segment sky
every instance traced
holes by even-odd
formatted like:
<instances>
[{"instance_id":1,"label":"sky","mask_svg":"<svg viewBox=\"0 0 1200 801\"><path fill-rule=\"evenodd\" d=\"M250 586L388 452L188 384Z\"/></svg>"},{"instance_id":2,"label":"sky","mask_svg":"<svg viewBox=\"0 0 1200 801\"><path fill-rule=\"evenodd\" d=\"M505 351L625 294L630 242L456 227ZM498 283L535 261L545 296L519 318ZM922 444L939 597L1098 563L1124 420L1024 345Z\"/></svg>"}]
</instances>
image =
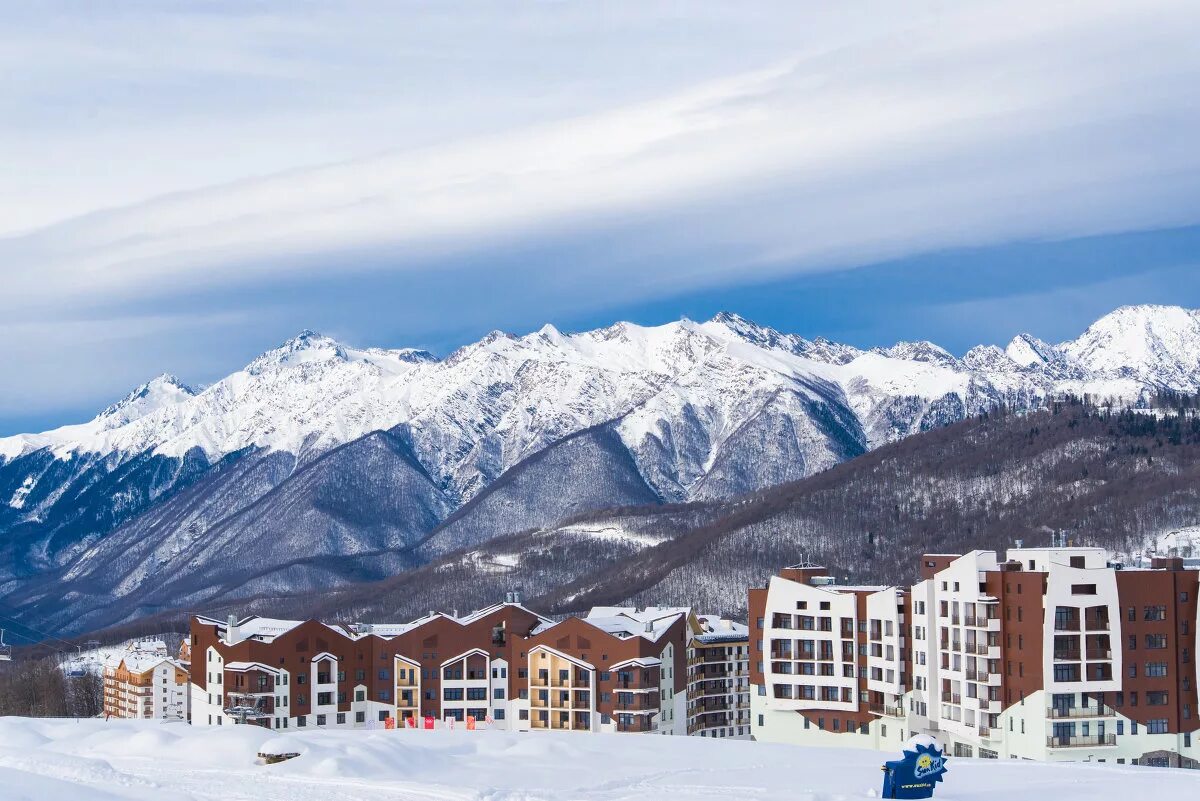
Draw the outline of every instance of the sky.
<instances>
[{"instance_id":1,"label":"sky","mask_svg":"<svg viewBox=\"0 0 1200 801\"><path fill-rule=\"evenodd\" d=\"M1200 6L1193 2L877 2L379 3L108 0L15 4L0 30L0 420L0 436L81 421L152 376L168 371L197 386L218 379L302 329L316 329L358 346L424 347L443 354L492 330L585 329L622 319L654 324L728 310L783 330L870 346L927 337L955 352L1027 331L1053 342L1076 336L1095 318L1126 302L1200 305L1200 47Z\"/></svg>"}]
</instances>

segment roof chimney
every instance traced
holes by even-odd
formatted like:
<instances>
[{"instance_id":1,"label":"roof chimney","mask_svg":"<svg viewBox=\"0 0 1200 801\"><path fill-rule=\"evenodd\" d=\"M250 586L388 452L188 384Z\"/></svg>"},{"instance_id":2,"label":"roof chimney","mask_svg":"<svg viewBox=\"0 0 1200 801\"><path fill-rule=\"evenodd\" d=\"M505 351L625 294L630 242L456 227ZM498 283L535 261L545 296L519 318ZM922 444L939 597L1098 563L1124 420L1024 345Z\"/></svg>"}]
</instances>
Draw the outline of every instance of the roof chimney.
<instances>
[{"instance_id":1,"label":"roof chimney","mask_svg":"<svg viewBox=\"0 0 1200 801\"><path fill-rule=\"evenodd\" d=\"M653 621L647 620L644 625L644 629L645 633L653 633L654 629Z\"/></svg>"},{"instance_id":2,"label":"roof chimney","mask_svg":"<svg viewBox=\"0 0 1200 801\"><path fill-rule=\"evenodd\" d=\"M229 613L227 620L226 642L230 645L236 644L240 638L239 628L236 616L232 613Z\"/></svg>"}]
</instances>

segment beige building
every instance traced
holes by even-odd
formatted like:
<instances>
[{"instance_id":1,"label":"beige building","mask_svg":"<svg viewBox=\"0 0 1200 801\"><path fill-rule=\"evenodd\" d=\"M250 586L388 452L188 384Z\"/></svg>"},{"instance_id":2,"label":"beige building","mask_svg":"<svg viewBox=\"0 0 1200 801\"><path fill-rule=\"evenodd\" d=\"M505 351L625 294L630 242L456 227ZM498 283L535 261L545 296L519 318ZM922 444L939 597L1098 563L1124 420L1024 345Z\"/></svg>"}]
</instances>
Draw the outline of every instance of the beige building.
<instances>
[{"instance_id":1,"label":"beige building","mask_svg":"<svg viewBox=\"0 0 1200 801\"><path fill-rule=\"evenodd\" d=\"M105 717L169 720L186 720L188 716L188 674L186 664L171 657L163 641L152 640L132 642L125 652L110 659L103 671L104 711Z\"/></svg>"}]
</instances>

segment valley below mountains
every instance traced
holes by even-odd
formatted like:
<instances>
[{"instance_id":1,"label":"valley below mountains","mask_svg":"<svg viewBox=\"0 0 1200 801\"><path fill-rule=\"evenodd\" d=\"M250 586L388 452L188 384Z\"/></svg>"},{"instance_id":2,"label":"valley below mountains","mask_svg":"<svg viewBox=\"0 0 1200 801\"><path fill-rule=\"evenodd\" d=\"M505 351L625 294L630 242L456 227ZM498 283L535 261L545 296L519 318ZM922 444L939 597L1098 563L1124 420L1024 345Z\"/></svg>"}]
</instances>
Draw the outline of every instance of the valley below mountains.
<instances>
[{"instance_id":1,"label":"valley below mountains","mask_svg":"<svg viewBox=\"0 0 1200 801\"><path fill-rule=\"evenodd\" d=\"M522 337L496 332L441 359L419 350L356 349L307 331L202 390L162 375L82 424L0 440L0 610L44 630L66 635L192 611L285 607L346 616L399 617L437 607L482 605L517 587L559 612L602 601L693 602L733 613L772 568L806 554L855 579L907 575L922 549L989 547L1051 527L1069 528L1097 543L1126 546L1164 526L1194 524L1194 445L1189 412L1148 412L1200 391L1200 314L1176 307L1117 309L1072 341L1054 345L1020 334L1005 348L979 346L958 357L927 341L869 350L782 333L730 314L648 328L625 323L569 335L548 326Z\"/></svg>"}]
</instances>

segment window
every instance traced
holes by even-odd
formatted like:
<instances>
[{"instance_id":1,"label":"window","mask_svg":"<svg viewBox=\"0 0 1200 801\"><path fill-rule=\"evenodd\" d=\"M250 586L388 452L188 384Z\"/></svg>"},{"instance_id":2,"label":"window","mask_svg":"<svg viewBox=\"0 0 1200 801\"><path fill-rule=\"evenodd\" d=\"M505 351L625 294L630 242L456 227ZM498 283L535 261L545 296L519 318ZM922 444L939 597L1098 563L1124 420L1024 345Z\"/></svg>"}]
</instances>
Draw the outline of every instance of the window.
<instances>
[{"instance_id":1,"label":"window","mask_svg":"<svg viewBox=\"0 0 1200 801\"><path fill-rule=\"evenodd\" d=\"M1072 585L1072 595L1097 595L1096 584L1078 584L1076 585Z\"/></svg>"},{"instance_id":2,"label":"window","mask_svg":"<svg viewBox=\"0 0 1200 801\"><path fill-rule=\"evenodd\" d=\"M1079 668L1077 664L1054 664L1054 681L1059 682L1075 682L1079 681Z\"/></svg>"},{"instance_id":3,"label":"window","mask_svg":"<svg viewBox=\"0 0 1200 801\"><path fill-rule=\"evenodd\" d=\"M318 714L316 717L316 726L322 726L326 725L326 714Z\"/></svg>"},{"instance_id":4,"label":"window","mask_svg":"<svg viewBox=\"0 0 1200 801\"><path fill-rule=\"evenodd\" d=\"M1165 634L1146 634L1146 649L1165 649L1167 646L1167 638Z\"/></svg>"},{"instance_id":5,"label":"window","mask_svg":"<svg viewBox=\"0 0 1200 801\"><path fill-rule=\"evenodd\" d=\"M1070 567L1078 569L1083 569L1085 566L1085 557L1081 556L1071 556L1069 559Z\"/></svg>"},{"instance_id":6,"label":"window","mask_svg":"<svg viewBox=\"0 0 1200 801\"><path fill-rule=\"evenodd\" d=\"M1168 719L1153 719L1148 721L1146 725L1148 733L1157 734L1167 733L1168 729Z\"/></svg>"},{"instance_id":7,"label":"window","mask_svg":"<svg viewBox=\"0 0 1200 801\"><path fill-rule=\"evenodd\" d=\"M346 717L345 713L337 713L336 720L337 724L341 725L346 723Z\"/></svg>"},{"instance_id":8,"label":"window","mask_svg":"<svg viewBox=\"0 0 1200 801\"><path fill-rule=\"evenodd\" d=\"M331 705L333 702L333 696L332 692L323 692L317 694L317 705ZM322 725L319 721L317 725Z\"/></svg>"},{"instance_id":9,"label":"window","mask_svg":"<svg viewBox=\"0 0 1200 801\"><path fill-rule=\"evenodd\" d=\"M1167 663L1163 662L1145 663L1145 676L1149 678L1161 678L1167 676Z\"/></svg>"},{"instance_id":10,"label":"window","mask_svg":"<svg viewBox=\"0 0 1200 801\"><path fill-rule=\"evenodd\" d=\"M378 720L382 722L386 721L389 716L388 710L380 710L378 713Z\"/></svg>"},{"instance_id":11,"label":"window","mask_svg":"<svg viewBox=\"0 0 1200 801\"><path fill-rule=\"evenodd\" d=\"M378 678L381 680L387 680L389 677L389 671L386 669L380 669L378 672Z\"/></svg>"},{"instance_id":12,"label":"window","mask_svg":"<svg viewBox=\"0 0 1200 801\"><path fill-rule=\"evenodd\" d=\"M1156 605L1154 606L1144 606L1144 621L1162 621L1166 620L1166 605Z\"/></svg>"},{"instance_id":13,"label":"window","mask_svg":"<svg viewBox=\"0 0 1200 801\"><path fill-rule=\"evenodd\" d=\"M1152 706L1167 705L1168 701L1168 693L1165 691L1148 691L1146 694L1146 699L1147 705Z\"/></svg>"}]
</instances>

